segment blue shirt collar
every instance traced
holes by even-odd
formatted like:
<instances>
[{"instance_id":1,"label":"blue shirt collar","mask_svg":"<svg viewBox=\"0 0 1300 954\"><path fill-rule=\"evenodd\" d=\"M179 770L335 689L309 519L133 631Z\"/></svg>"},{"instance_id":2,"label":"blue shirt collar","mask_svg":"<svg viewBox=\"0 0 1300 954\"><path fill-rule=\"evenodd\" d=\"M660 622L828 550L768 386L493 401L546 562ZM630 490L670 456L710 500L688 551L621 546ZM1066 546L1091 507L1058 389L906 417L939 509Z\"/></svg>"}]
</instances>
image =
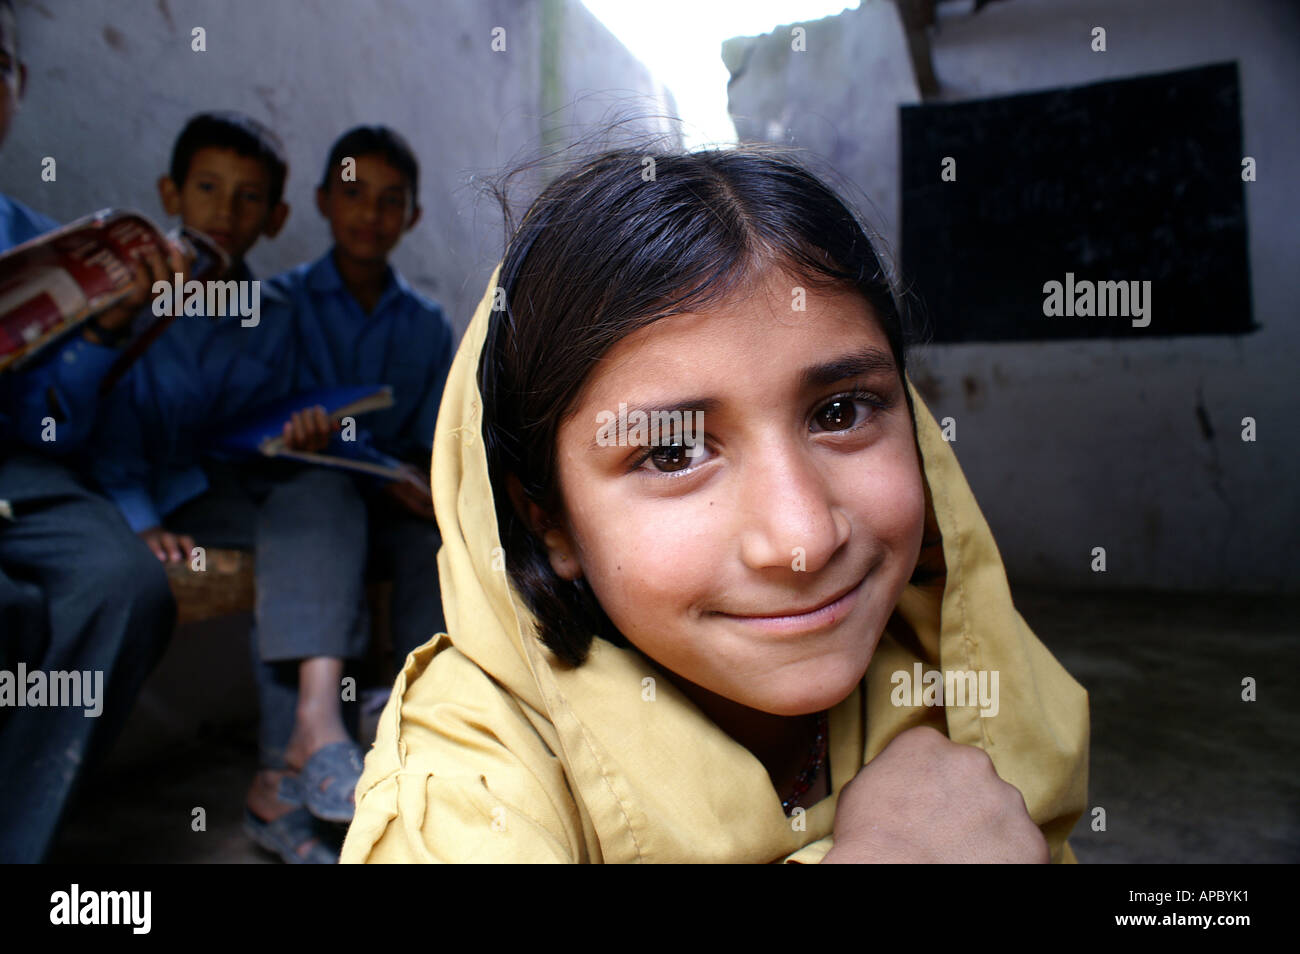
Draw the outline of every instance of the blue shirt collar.
<instances>
[{"instance_id":1,"label":"blue shirt collar","mask_svg":"<svg viewBox=\"0 0 1300 954\"><path fill-rule=\"evenodd\" d=\"M334 250L332 246L323 256L310 266L306 276L307 287L314 291L345 294L350 296L336 268L333 255ZM410 288L402 276L390 263L387 267L385 288L375 309L376 314L396 295L410 295Z\"/></svg>"}]
</instances>

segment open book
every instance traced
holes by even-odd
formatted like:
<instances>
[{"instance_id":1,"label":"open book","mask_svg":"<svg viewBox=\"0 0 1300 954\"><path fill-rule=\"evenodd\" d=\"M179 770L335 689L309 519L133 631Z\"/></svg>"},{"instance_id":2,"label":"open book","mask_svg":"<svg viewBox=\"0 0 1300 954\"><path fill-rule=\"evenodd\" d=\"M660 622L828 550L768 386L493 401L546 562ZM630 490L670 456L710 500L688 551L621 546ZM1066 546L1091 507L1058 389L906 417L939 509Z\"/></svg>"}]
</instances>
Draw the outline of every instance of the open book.
<instances>
[{"instance_id":1,"label":"open book","mask_svg":"<svg viewBox=\"0 0 1300 954\"><path fill-rule=\"evenodd\" d=\"M254 409L240 424L217 435L209 446L210 450L220 453L239 455L259 454L264 456L285 458L364 473L396 481L410 481L411 476L398 461L369 446L363 432L357 432L357 458L334 453L301 451L286 447L283 436L284 426L296 412L320 405L336 423L347 417L393 406L394 401L391 388L385 384L317 389L297 393Z\"/></svg>"}]
</instances>

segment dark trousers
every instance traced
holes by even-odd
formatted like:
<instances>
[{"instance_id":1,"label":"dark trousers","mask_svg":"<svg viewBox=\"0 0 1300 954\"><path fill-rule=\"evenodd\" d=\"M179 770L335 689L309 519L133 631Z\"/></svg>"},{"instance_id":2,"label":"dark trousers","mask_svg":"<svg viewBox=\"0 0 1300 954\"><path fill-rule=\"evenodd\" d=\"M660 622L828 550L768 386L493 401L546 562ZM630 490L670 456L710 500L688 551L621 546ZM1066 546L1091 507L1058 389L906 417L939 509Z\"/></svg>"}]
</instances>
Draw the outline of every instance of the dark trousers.
<instances>
[{"instance_id":1,"label":"dark trousers","mask_svg":"<svg viewBox=\"0 0 1300 954\"><path fill-rule=\"evenodd\" d=\"M102 673L102 711L88 718L84 706L0 707L0 862L40 862L47 854L70 798L87 767L103 756L122 726L145 679L163 653L174 627L175 605L161 564L123 520L114 504L94 493L74 472L55 461L25 450L11 451L0 462L0 498L11 503L13 519L0 519L0 669L15 673L20 662L30 671Z\"/></svg>"},{"instance_id":2,"label":"dark trousers","mask_svg":"<svg viewBox=\"0 0 1300 954\"><path fill-rule=\"evenodd\" d=\"M369 611L364 593L368 576L393 579L392 623L394 648L400 659L444 628L436 561L440 540L436 525L407 513L368 480L343 471L279 461L214 462L207 467L210 491L171 514L165 521L169 530L194 536L196 545L254 550L256 599L251 649L261 711L259 741L261 765L281 769L295 719L299 660L315 657L356 659L365 654L369 639Z\"/></svg>"}]
</instances>

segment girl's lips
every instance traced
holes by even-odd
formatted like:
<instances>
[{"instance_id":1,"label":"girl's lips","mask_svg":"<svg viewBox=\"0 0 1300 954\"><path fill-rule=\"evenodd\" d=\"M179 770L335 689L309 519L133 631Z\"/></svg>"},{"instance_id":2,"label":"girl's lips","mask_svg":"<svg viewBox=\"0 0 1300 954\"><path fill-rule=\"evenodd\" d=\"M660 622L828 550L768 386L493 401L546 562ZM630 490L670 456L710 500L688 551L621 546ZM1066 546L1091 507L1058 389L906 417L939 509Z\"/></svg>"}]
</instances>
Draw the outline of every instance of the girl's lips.
<instances>
[{"instance_id":1,"label":"girl's lips","mask_svg":"<svg viewBox=\"0 0 1300 954\"><path fill-rule=\"evenodd\" d=\"M849 590L825 603L808 610L765 616L722 613L718 615L750 627L758 628L764 631L785 634L808 633L827 628L843 620L853 608L866 580L866 575Z\"/></svg>"}]
</instances>

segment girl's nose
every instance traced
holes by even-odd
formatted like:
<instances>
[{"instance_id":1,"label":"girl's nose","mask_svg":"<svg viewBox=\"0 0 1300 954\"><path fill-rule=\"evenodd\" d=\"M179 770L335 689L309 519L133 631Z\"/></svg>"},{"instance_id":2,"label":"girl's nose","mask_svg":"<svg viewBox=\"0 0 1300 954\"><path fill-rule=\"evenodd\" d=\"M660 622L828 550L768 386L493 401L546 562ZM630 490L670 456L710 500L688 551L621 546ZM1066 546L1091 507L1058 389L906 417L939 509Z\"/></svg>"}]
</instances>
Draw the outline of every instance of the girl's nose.
<instances>
[{"instance_id":1,"label":"girl's nose","mask_svg":"<svg viewBox=\"0 0 1300 954\"><path fill-rule=\"evenodd\" d=\"M767 453L743 480L740 495L743 519L740 541L742 559L750 568L763 569L782 566L788 569L815 572L824 567L849 538L852 523L834 497L828 476L819 467L808 448L787 447L776 453Z\"/></svg>"}]
</instances>

